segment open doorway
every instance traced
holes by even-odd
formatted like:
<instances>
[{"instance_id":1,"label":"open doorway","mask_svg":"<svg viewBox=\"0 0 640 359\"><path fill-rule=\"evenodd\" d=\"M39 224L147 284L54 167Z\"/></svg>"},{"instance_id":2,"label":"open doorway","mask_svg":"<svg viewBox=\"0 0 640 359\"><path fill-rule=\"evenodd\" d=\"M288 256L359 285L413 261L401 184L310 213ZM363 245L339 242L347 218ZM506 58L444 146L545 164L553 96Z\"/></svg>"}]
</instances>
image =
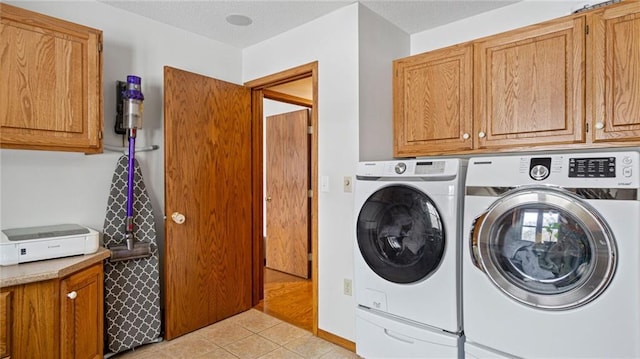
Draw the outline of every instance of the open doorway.
<instances>
[{"instance_id":1,"label":"open doorway","mask_svg":"<svg viewBox=\"0 0 640 359\"><path fill-rule=\"evenodd\" d=\"M254 164L254 203L264 204L254 209L254 260L253 268L254 288L253 303L256 308L292 324L311 331L317 335L317 213L318 209L317 194L317 145L318 141L317 120L317 62L315 62L246 83L252 90L253 123L254 132L253 155L263 160L258 164ZM297 168L299 173L305 172L300 180L306 184L305 197L292 202L289 194L283 194L287 189L282 187L270 188L267 178L270 173L267 166L280 166L285 169ZM301 244L294 249L298 264L292 267L286 260L293 253L287 253L282 245L270 248L275 233L293 231L293 237ZM299 209L304 206L306 214L297 219L298 225L293 228L283 216L276 218L285 208L282 201L276 206L277 200L285 196L289 197L288 203L297 203ZM306 162L299 160L300 156L291 157L287 150L294 147L301 149L306 147ZM275 162L270 162L268 155L278 152L269 148L269 144L279 143L280 151ZM294 137L306 137L305 145L288 142L292 131L298 134ZM282 124L286 124L285 135L278 138L277 129L283 134ZM290 178L279 178L281 182L290 187ZM269 226L270 221L274 223L270 215L276 215L275 223L282 224ZM299 125L290 126L295 120ZM305 227L301 227L302 222L306 222Z\"/></svg>"}]
</instances>

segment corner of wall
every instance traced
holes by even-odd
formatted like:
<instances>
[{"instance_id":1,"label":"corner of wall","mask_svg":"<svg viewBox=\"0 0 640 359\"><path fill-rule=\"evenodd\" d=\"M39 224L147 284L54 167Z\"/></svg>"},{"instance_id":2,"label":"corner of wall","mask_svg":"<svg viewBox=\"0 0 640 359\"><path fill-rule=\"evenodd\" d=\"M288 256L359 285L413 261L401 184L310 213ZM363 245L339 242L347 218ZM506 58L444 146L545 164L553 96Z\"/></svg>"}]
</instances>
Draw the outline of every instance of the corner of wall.
<instances>
[{"instance_id":1,"label":"corner of wall","mask_svg":"<svg viewBox=\"0 0 640 359\"><path fill-rule=\"evenodd\" d=\"M410 51L410 36L402 30L360 3L358 11L359 76L359 161L389 159L393 157L393 121L392 66L393 60L408 56Z\"/></svg>"}]
</instances>

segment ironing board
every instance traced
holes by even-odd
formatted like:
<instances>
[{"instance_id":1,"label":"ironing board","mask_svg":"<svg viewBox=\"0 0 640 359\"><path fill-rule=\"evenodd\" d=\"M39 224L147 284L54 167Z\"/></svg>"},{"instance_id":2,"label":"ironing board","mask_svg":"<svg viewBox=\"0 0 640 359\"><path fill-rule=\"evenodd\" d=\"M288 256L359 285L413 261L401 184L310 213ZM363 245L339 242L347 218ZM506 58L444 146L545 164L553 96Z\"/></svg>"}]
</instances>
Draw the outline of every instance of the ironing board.
<instances>
[{"instance_id":1,"label":"ironing board","mask_svg":"<svg viewBox=\"0 0 640 359\"><path fill-rule=\"evenodd\" d=\"M137 240L151 243L151 256L147 258L111 262L107 260L104 267L105 277L105 337L107 350L116 353L159 340L161 327L159 270L158 247L156 241L155 223L150 199L146 189L138 162L134 159L135 174L134 187L134 235ZM124 238L127 196L127 179L128 155L124 155L119 158L112 180L103 229L103 241L105 247L124 244Z\"/></svg>"}]
</instances>

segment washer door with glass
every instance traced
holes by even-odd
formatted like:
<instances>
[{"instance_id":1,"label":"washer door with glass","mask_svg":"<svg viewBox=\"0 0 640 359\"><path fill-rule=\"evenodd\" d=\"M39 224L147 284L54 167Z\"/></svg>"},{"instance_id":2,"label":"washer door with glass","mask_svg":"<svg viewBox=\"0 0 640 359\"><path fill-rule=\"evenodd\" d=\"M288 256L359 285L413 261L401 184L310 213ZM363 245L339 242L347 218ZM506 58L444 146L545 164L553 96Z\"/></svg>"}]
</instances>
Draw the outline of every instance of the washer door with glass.
<instances>
[{"instance_id":1,"label":"washer door with glass","mask_svg":"<svg viewBox=\"0 0 640 359\"><path fill-rule=\"evenodd\" d=\"M419 281L427 277L437 269L443 258L445 247L445 236L443 223L440 215L433 201L424 193L414 188L403 185L393 185L380 189L371 195L363 204L357 219L357 241L361 255L369 267L379 276L394 283L411 283Z\"/></svg>"},{"instance_id":2,"label":"washer door with glass","mask_svg":"<svg viewBox=\"0 0 640 359\"><path fill-rule=\"evenodd\" d=\"M594 299L604 291L614 275L616 264L616 245L612 233L597 211L581 198L568 191L547 187L530 187L510 191L497 201L475 220L472 230L470 247L475 265L482 270L499 289L512 298L524 304L543 309L560 310L581 306Z\"/></svg>"}]
</instances>

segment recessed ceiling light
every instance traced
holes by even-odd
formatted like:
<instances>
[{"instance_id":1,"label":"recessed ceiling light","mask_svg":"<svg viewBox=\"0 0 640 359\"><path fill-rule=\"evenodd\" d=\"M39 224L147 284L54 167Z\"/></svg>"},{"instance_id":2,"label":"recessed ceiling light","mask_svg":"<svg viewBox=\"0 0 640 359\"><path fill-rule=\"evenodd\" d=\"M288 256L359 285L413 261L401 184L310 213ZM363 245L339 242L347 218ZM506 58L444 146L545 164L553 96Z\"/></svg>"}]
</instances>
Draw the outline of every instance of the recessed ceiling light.
<instances>
[{"instance_id":1,"label":"recessed ceiling light","mask_svg":"<svg viewBox=\"0 0 640 359\"><path fill-rule=\"evenodd\" d=\"M231 14L226 17L226 21L230 24L238 26L247 26L253 23L252 19L247 16L238 14Z\"/></svg>"}]
</instances>

